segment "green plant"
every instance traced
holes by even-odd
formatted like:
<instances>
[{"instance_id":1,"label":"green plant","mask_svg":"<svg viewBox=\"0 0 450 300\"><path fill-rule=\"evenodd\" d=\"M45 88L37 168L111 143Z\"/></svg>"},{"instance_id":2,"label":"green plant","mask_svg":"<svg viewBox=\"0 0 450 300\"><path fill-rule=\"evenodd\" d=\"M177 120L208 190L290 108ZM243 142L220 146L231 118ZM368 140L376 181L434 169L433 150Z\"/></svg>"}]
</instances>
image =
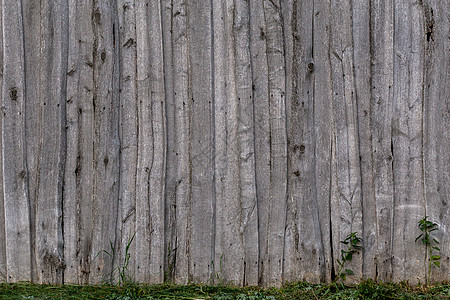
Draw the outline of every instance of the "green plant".
<instances>
[{"instance_id":1,"label":"green plant","mask_svg":"<svg viewBox=\"0 0 450 300\"><path fill-rule=\"evenodd\" d=\"M420 239L425 246L426 250L426 256L428 259L428 273L426 276L426 283L428 286L431 276L432 265L434 265L440 269L440 255L433 255L434 251L440 252L440 248L434 245L440 244L438 240L431 236L431 232L438 230L438 224L428 220L428 216L425 217L418 221L418 226L421 232L421 233L415 240L416 243Z\"/></svg>"},{"instance_id":2,"label":"green plant","mask_svg":"<svg viewBox=\"0 0 450 300\"><path fill-rule=\"evenodd\" d=\"M119 266L114 267L109 275L111 284L115 282L117 277L117 283L119 286L126 285L133 283L133 279L128 275L128 266L130 262L131 256L130 251L130 247L135 237L136 232L130 237L128 238L127 243L125 247L125 254L123 263L118 265ZM114 258L116 254L116 250L112 242L110 240L110 251L105 250L101 250L96 256L97 257L100 253L104 253L113 258Z\"/></svg>"},{"instance_id":3,"label":"green plant","mask_svg":"<svg viewBox=\"0 0 450 300\"><path fill-rule=\"evenodd\" d=\"M223 256L224 254L222 253L219 260L219 271L215 272L215 274L213 274L210 280L211 283L214 283L214 279L216 280L216 284L223 285L224 283L222 273L223 275L223 269L222 265L223 261ZM211 265L214 271L215 268L214 261L211 261Z\"/></svg>"},{"instance_id":4,"label":"green plant","mask_svg":"<svg viewBox=\"0 0 450 300\"><path fill-rule=\"evenodd\" d=\"M362 242L362 238L358 237L357 232L353 232L348 234L345 239L340 242L347 246L347 250L341 249L341 258L337 260L339 267L338 272L335 279L339 279L345 280L347 275L352 275L355 273L349 269L344 269L345 265L352 260L353 254L364 248L358 244Z\"/></svg>"}]
</instances>

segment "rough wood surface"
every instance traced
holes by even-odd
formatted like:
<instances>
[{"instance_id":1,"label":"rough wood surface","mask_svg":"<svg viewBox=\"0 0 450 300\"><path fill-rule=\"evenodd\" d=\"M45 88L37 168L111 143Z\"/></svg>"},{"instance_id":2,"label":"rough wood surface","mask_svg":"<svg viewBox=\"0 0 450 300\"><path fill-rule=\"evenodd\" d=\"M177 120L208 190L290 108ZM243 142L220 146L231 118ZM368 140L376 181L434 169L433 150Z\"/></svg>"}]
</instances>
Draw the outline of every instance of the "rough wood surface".
<instances>
[{"instance_id":1,"label":"rough wood surface","mask_svg":"<svg viewBox=\"0 0 450 300\"><path fill-rule=\"evenodd\" d=\"M25 118L26 114L25 105L26 101L25 86L25 67L24 56L25 50L24 40L22 3L15 1L2 1L3 54L2 107L2 158L3 196L5 221L4 225L5 231L6 263L6 275L8 281L31 281L32 264L31 253L32 246L30 220L30 207L28 183L28 172L26 154Z\"/></svg>"},{"instance_id":2,"label":"rough wood surface","mask_svg":"<svg viewBox=\"0 0 450 300\"><path fill-rule=\"evenodd\" d=\"M4 227L5 221L4 196L3 189L3 176L0 176L0 212L0 279L6 280L6 272L7 268L6 263L6 246L5 225ZM4 39L0 38L0 70L4 70L3 63L3 40ZM0 72L0 95L4 94L3 93L3 72ZM2 11L2 5L0 2L0 32L3 32ZM0 139L0 154L2 158L3 158L3 149L2 145L3 143L3 139ZM0 169L3 175L3 159L1 159L0 162ZM2 122L0 122L0 130L2 133ZM0 117L2 117L1 113Z\"/></svg>"},{"instance_id":3,"label":"rough wood surface","mask_svg":"<svg viewBox=\"0 0 450 300\"><path fill-rule=\"evenodd\" d=\"M0 280L12 281L29 280L41 283L94 283L119 280L111 272L130 258L126 275L139 282L194 282L273 286L292 281L330 282L337 275L343 239L353 231L363 238L363 252L354 255L348 267L356 274L347 280L354 283L362 279L423 281L428 267L425 247L414 240L420 233L416 223L426 215L440 226L434 234L441 244L441 269L432 269L432 280L450 280L450 210L447 196L450 188L449 33L448 4L446 0L401 1L273 0L67 0L63 1L5 0L0 2L0 92L2 100L0 134Z\"/></svg>"}]
</instances>

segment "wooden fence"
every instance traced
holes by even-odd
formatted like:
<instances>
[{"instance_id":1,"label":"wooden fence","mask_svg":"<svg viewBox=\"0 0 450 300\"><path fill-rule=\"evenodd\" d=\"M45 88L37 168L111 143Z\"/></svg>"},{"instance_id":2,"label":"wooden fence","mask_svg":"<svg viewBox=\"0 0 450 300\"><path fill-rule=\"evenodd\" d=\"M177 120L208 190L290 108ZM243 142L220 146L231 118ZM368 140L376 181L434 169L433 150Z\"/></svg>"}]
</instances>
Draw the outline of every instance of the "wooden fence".
<instances>
[{"instance_id":1,"label":"wooden fence","mask_svg":"<svg viewBox=\"0 0 450 300\"><path fill-rule=\"evenodd\" d=\"M274 285L299 280L330 282L339 270L337 260L346 246L339 242L353 231L363 238L364 251L354 256L348 267L356 274L348 279L355 282L363 278L414 282L425 277L427 266L426 248L414 239L420 234L417 222L426 215L439 226L433 235L440 241L441 267L432 269L432 280L450 280L450 162L449 7L445 0L60 0L2 0L1 7L0 71L1 103L0 274L11 282L25 280L56 283L95 283L108 279L113 268L122 266L127 253L130 257L127 274L139 282L159 283L164 281Z\"/></svg>"}]
</instances>

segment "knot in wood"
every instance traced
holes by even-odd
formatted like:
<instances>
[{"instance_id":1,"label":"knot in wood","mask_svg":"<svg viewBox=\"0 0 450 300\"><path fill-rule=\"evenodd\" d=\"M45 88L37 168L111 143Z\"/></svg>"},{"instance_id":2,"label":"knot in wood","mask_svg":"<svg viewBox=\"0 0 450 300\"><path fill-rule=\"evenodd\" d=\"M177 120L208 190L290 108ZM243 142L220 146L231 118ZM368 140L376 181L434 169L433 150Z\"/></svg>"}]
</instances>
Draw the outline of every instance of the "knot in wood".
<instances>
[{"instance_id":1,"label":"knot in wood","mask_svg":"<svg viewBox=\"0 0 450 300\"><path fill-rule=\"evenodd\" d=\"M9 95L12 101L17 101L18 95L17 97L18 92L16 87L12 87L11 89L10 87L9 94Z\"/></svg>"}]
</instances>

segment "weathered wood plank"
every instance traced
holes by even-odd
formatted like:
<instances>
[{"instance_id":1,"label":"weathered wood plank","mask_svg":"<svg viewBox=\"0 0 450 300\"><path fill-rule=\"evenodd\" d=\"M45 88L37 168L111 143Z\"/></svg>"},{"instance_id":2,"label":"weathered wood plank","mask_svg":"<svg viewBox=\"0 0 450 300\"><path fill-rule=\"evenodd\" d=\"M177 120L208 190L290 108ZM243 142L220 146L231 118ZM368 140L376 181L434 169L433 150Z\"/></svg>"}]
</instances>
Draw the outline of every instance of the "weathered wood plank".
<instances>
[{"instance_id":1,"label":"weathered wood plank","mask_svg":"<svg viewBox=\"0 0 450 300\"><path fill-rule=\"evenodd\" d=\"M265 261L266 277L265 285L280 285L283 280L284 241L286 214L287 194L287 147L286 124L285 87L286 81L283 36L283 25L280 5L280 1L263 1L267 63L269 110L268 114L270 131L265 134L269 134L270 144L270 173L266 175L270 177L270 186L267 223L267 237L268 241L267 248L267 261Z\"/></svg>"},{"instance_id":2,"label":"weathered wood plank","mask_svg":"<svg viewBox=\"0 0 450 300\"><path fill-rule=\"evenodd\" d=\"M376 279L387 281L392 279L392 229L394 202L393 164L392 141L392 132L393 74L393 5L393 1L380 1L376 0L371 3L371 78L371 90L370 111L372 143L373 167L372 169L376 210L376 237L377 245L376 266L377 270Z\"/></svg>"},{"instance_id":3,"label":"weathered wood plank","mask_svg":"<svg viewBox=\"0 0 450 300\"><path fill-rule=\"evenodd\" d=\"M283 16L283 34L285 49L286 87L286 114L287 118L286 122L287 130L288 154L287 169L288 174L287 181L288 190L287 195L286 223L285 227L283 281L288 282L295 281L301 268L299 265L300 260L298 250L299 237L297 228L298 210L295 193L299 189L293 186L299 185L294 172L299 175L297 161L298 157L296 156L292 145L298 141L298 137L294 128L297 122L291 122L297 120L297 108L296 104L298 100L297 92L298 64L299 55L298 44L294 36L297 30L297 24L298 2L290 0L284 2L280 2Z\"/></svg>"},{"instance_id":4,"label":"weathered wood plank","mask_svg":"<svg viewBox=\"0 0 450 300\"><path fill-rule=\"evenodd\" d=\"M311 130L313 131L314 149L314 167L315 193L314 197L317 201L322 248L320 252L321 254L317 263L322 266L321 273L321 281L330 281L331 277L332 251L332 246L335 250L333 259L337 258L336 257L337 244L329 245L331 240L335 241L335 235L331 233L332 227L330 215L331 213L331 188L332 180L330 180L331 165L333 160L330 149L337 146L333 144L332 122L333 118L331 101L332 97L331 68L328 50L330 46L330 29L331 13L328 1L314 1L313 32L313 37L312 52L314 75L313 84L314 88L313 92L313 106L312 106L314 117Z\"/></svg>"},{"instance_id":5,"label":"weathered wood plank","mask_svg":"<svg viewBox=\"0 0 450 300\"><path fill-rule=\"evenodd\" d=\"M450 238L448 233L450 224L450 211L448 195L450 188L450 137L448 126L450 124L449 97L450 92L448 51L450 47L448 37L449 21L445 14L448 9L446 1L424 1L425 31L426 43L424 40L425 48L425 60L423 118L423 149L424 184L426 208L425 213L429 216L431 221L436 222L439 226L439 231L432 232L439 242L440 253L433 253L441 255L440 264L440 270L433 265L432 272L432 281L441 281L450 276ZM423 246L421 251L423 255Z\"/></svg>"},{"instance_id":6,"label":"weathered wood plank","mask_svg":"<svg viewBox=\"0 0 450 300\"><path fill-rule=\"evenodd\" d=\"M236 93L238 104L238 125L237 129L239 149L239 181L240 193L239 197L240 207L239 212L240 218L239 231L244 250L244 260L239 263L244 266L239 274L242 278L242 285L257 285L258 281L258 247L254 247L258 244L257 219L258 213L257 208L256 187L254 143L254 104L252 88L252 75L250 48L250 11L249 2L245 0L236 1L234 20L234 32L236 63L235 61Z\"/></svg>"},{"instance_id":7,"label":"weathered wood plank","mask_svg":"<svg viewBox=\"0 0 450 300\"><path fill-rule=\"evenodd\" d=\"M5 216L3 184L3 159L0 159L0 170L2 170L0 173L0 224L3 226L0 226L0 280L5 281L7 272L6 255L6 248L5 225ZM2 13L3 15L2 3L0 3L0 70L4 69L3 62L3 22L2 20L3 18ZM0 98L3 93L3 71L0 74ZM0 157L3 157L2 150L3 152L3 139L0 139ZM0 132L2 132L2 126L3 122L2 119L4 114L0 113Z\"/></svg>"},{"instance_id":8,"label":"weathered wood plank","mask_svg":"<svg viewBox=\"0 0 450 300\"><path fill-rule=\"evenodd\" d=\"M352 2L352 21L354 78L355 90L355 98L357 110L355 112L358 124L358 144L359 156L361 205L362 221L361 228L356 228L361 230L362 244L364 251L362 251L362 278L377 278L377 266L376 262L377 248L377 233L376 206L374 190L373 160L371 110L371 38L370 34L371 26L370 22L371 16L370 1L359 1L357 2Z\"/></svg>"},{"instance_id":9,"label":"weathered wood plank","mask_svg":"<svg viewBox=\"0 0 450 300\"><path fill-rule=\"evenodd\" d=\"M251 14L250 23L250 40L252 76L252 83L254 107L255 161L256 192L257 198L258 222L258 229L259 269L258 284L267 284L267 253L268 233L267 229L268 219L268 212L270 200L270 177L265 175L270 173L270 140L268 132L270 132L269 118L268 79L267 74L268 70L265 34L266 35L263 1L250 0L250 7Z\"/></svg>"},{"instance_id":10,"label":"weathered wood plank","mask_svg":"<svg viewBox=\"0 0 450 300\"><path fill-rule=\"evenodd\" d=\"M30 201L30 213L31 217L30 222L31 240L35 242L36 236L36 208L39 189L39 182L40 174L39 169L42 145L42 140L41 136L42 128L42 122L41 85L41 64L43 59L41 49L41 3L37 4L36 1L22 1L23 9L24 13L27 17L23 24L24 28L25 62L25 66L34 66L25 68L26 83L25 81L25 91L27 98L25 105L26 114L25 117L25 126L27 141L26 154L28 170L28 185ZM38 277L36 265L36 242L31 243L32 280L35 281Z\"/></svg>"},{"instance_id":11,"label":"weathered wood plank","mask_svg":"<svg viewBox=\"0 0 450 300\"><path fill-rule=\"evenodd\" d=\"M292 9L294 10L292 34L294 54L294 65L291 73L293 98L290 105L289 126L290 140L289 144L291 165L289 187L295 210L295 235L294 239L297 265L295 267L297 275L291 281L297 278L314 282L322 280L322 272L323 264L318 263L322 258L322 240L320 228L318 203L315 198L316 183L315 179L314 155L315 151L314 133L311 129L314 119L314 94L313 33L313 11L313 1L303 1L295 3ZM288 257L291 250L285 249ZM286 268L289 268L289 263L285 262Z\"/></svg>"},{"instance_id":12,"label":"weathered wood plank","mask_svg":"<svg viewBox=\"0 0 450 300\"><path fill-rule=\"evenodd\" d=\"M300 279L312 282L319 282L321 265L317 263L321 252L316 250L322 248L317 207L317 203L313 197L311 186L315 184L307 179L311 174L312 166L311 135L307 128L312 119L312 110L305 109L305 105L311 107L312 93L308 92L312 90L311 70L306 66L311 62L312 40L312 18L313 10L312 1L280 1L283 23L286 82L285 97L287 118L286 122L288 143L288 173L287 182L288 190L283 268L283 282L292 282ZM304 153L308 146L308 154Z\"/></svg>"},{"instance_id":13,"label":"weathered wood plank","mask_svg":"<svg viewBox=\"0 0 450 300\"><path fill-rule=\"evenodd\" d=\"M356 89L355 84L352 21L352 7L350 1L331 1L331 11L333 11L331 22L330 60L331 64L331 78L333 92L332 96L333 102L332 108L334 113L333 126L334 134L335 156L332 156L332 164L336 164L336 189L335 194L337 198L332 200L332 209L334 222L333 228L334 252L340 257L341 250L346 250L347 246L341 243L350 232L357 232L360 237L362 231L361 190L359 151L358 145L359 141L357 118ZM348 279L353 281L362 276L362 255L354 255L352 261L346 267L350 269L355 273L355 277ZM340 267L335 264L336 271Z\"/></svg>"},{"instance_id":14,"label":"weathered wood plank","mask_svg":"<svg viewBox=\"0 0 450 300\"><path fill-rule=\"evenodd\" d=\"M91 282L109 281L115 257L106 254L101 250L111 251L111 244L115 242L116 237L119 182L119 154L120 150L119 131L119 65L118 52L119 46L116 42L118 39L117 8L114 1L95 1L92 9L91 20L94 39L93 58L94 88L93 92L94 118L94 134L93 149L94 153L93 196L93 225L91 254L94 258L90 266L90 278Z\"/></svg>"},{"instance_id":15,"label":"weathered wood plank","mask_svg":"<svg viewBox=\"0 0 450 300\"><path fill-rule=\"evenodd\" d=\"M117 240L116 249L120 255L117 261L117 265L122 265L125 263L127 244L129 253L135 253L136 249L136 242L129 244L136 231L136 177L138 158L138 107L136 79L137 79L137 55L136 32L136 1L131 1L119 0L117 5L120 34L119 35L118 45L120 48L119 68L120 72L120 126L120 175L119 198L118 233ZM128 276L135 277L135 260L131 259L128 266L129 270Z\"/></svg>"},{"instance_id":16,"label":"weathered wood plank","mask_svg":"<svg viewBox=\"0 0 450 300\"><path fill-rule=\"evenodd\" d=\"M138 212L136 222L136 280L142 282L159 283L163 281L164 274L163 270L164 258L164 195L165 157L165 126L163 61L160 8L160 4L155 2L149 3L138 3L137 10L136 25L143 30L137 33L137 55L138 59L137 80L138 99L139 103L138 158L136 208Z\"/></svg>"},{"instance_id":17,"label":"weathered wood plank","mask_svg":"<svg viewBox=\"0 0 450 300\"><path fill-rule=\"evenodd\" d=\"M171 56L173 71L173 94L175 110L175 144L173 149L178 160L174 161L176 169L175 208L175 243L168 244L168 249L170 252L169 271L173 269L174 282L184 284L189 281L191 272L190 268L191 238L191 203L192 199L191 192L191 164L190 141L190 130L192 103L189 92L189 75L190 70L189 57L187 18L188 13L186 1L174 1L170 15L172 24L170 30L172 31L171 42L172 51Z\"/></svg>"},{"instance_id":18,"label":"weathered wood plank","mask_svg":"<svg viewBox=\"0 0 450 300\"><path fill-rule=\"evenodd\" d=\"M66 161L64 179L63 210L64 232L64 259L66 266L64 279L66 283L79 283L79 273L77 259L77 239L78 231L77 229L78 215L77 205L79 201L77 194L77 179L75 171L77 170L77 151L78 145L77 141L78 129L78 111L77 107L78 101L78 92L77 83L79 74L78 61L78 42L76 28L78 17L76 4L77 0L69 1L69 40L68 67L66 108L66 141L67 149L72 149L66 153Z\"/></svg>"},{"instance_id":19,"label":"weathered wood plank","mask_svg":"<svg viewBox=\"0 0 450 300\"><path fill-rule=\"evenodd\" d=\"M94 113L93 109L94 81L93 63L94 53L94 37L92 23L93 3L89 1L75 1L69 0L69 45L67 81L66 118L67 149L71 150L67 152L66 159L63 211L64 227L64 258L66 263L65 282L85 284L90 283L90 264L95 255L91 254L93 221L92 214L93 207L94 141Z\"/></svg>"},{"instance_id":20,"label":"weathered wood plank","mask_svg":"<svg viewBox=\"0 0 450 300\"><path fill-rule=\"evenodd\" d=\"M31 281L31 261L30 208L28 187L27 183L28 177L28 172L26 160L25 113L25 88L24 39L23 24L22 3L17 1L10 0L2 2L3 54L2 118L2 157L3 189L5 220L5 233L7 276L7 281Z\"/></svg>"},{"instance_id":21,"label":"weathered wood plank","mask_svg":"<svg viewBox=\"0 0 450 300\"><path fill-rule=\"evenodd\" d=\"M41 54L40 74L39 107L41 114L40 119L46 121L39 123L42 127L40 153L38 171L38 192L35 205L36 230L34 244L35 242L36 268L36 282L43 283L63 284L64 265L62 216L63 194L63 181L66 149L65 140L65 115L68 38L68 8L67 3L59 3L42 1L40 14L41 40L40 50Z\"/></svg>"},{"instance_id":22,"label":"weathered wood plank","mask_svg":"<svg viewBox=\"0 0 450 300\"><path fill-rule=\"evenodd\" d=\"M136 28L141 28L136 33L136 45L137 69L136 80L137 84L136 89L138 105L138 112L137 116L138 120L138 138L136 184L136 238L135 236L136 250L133 257L137 260L134 272L136 273L136 280L143 281L149 281L151 275L149 271L152 263L150 256L151 250L150 245L153 226L152 217L156 215L150 208L151 205L150 198L153 189L157 190L159 188L150 186L150 174L154 161L154 150L153 129L152 106L153 102L150 84L154 76L153 72L151 72L150 38L149 36L150 30L148 22L148 2L138 2L136 5ZM153 41L157 45L158 39Z\"/></svg>"},{"instance_id":23,"label":"weathered wood plank","mask_svg":"<svg viewBox=\"0 0 450 300\"><path fill-rule=\"evenodd\" d=\"M163 269L164 261L164 221L165 189L165 180L166 172L165 168L166 164L166 122L164 72L163 35L161 27L161 8L159 3L153 2L150 8L150 41L154 41L152 49L150 62L152 79L151 86L152 103L153 137L154 150L153 157L154 161L150 173L150 182L151 192L149 197L152 226L152 238L150 246L151 253L150 282L159 283L163 281L164 277Z\"/></svg>"},{"instance_id":24,"label":"weathered wood plank","mask_svg":"<svg viewBox=\"0 0 450 300\"><path fill-rule=\"evenodd\" d=\"M244 250L239 228L241 219L240 202L240 191L232 187L239 184L239 155L238 128L239 124L237 87L235 67L237 62L236 44L234 38L236 6L233 2L213 1L214 28L214 73L215 135L215 192L216 206L215 243L214 272L213 276L216 283L242 284L244 269Z\"/></svg>"},{"instance_id":25,"label":"weathered wood plank","mask_svg":"<svg viewBox=\"0 0 450 300\"><path fill-rule=\"evenodd\" d=\"M424 32L423 19L423 10L420 3L416 4L404 2L394 2L394 71L392 131L395 194L394 195L394 208L392 256L393 271L392 280L396 281L405 280L415 282L424 277L424 254L419 251L420 245L414 242L417 232L417 221L425 215L425 204L424 199L422 145L423 136L422 123L424 53L423 41L426 37Z\"/></svg>"},{"instance_id":26,"label":"weathered wood plank","mask_svg":"<svg viewBox=\"0 0 450 300\"><path fill-rule=\"evenodd\" d=\"M178 157L176 135L176 114L174 98L174 75L172 45L172 3L168 0L160 0L161 10L161 19L164 65L165 106L166 116L166 161L165 170L166 174L165 179L165 199L164 230L165 234L164 239L164 265L163 269L165 281L172 281L174 277L174 265L176 257L174 249L176 249L176 195L178 172Z\"/></svg>"},{"instance_id":27,"label":"weathered wood plank","mask_svg":"<svg viewBox=\"0 0 450 300\"><path fill-rule=\"evenodd\" d=\"M212 42L211 1L190 0L186 2L188 15L187 20L187 28L190 66L188 100L192 102L191 111L190 136L189 144L191 155L190 173L191 177L191 209L190 214L191 230L189 274L192 280L205 282L210 279L212 268L211 262L213 258L212 250L213 244L213 206L214 202L213 193L213 138L214 130L212 109L213 105L212 76Z\"/></svg>"},{"instance_id":28,"label":"weathered wood plank","mask_svg":"<svg viewBox=\"0 0 450 300\"><path fill-rule=\"evenodd\" d=\"M258 243L256 195L254 165L253 111L249 24L249 7L247 2L227 3L226 7L219 0L213 4L214 29L215 122L216 214L215 274L219 282L222 276L229 282L242 285L257 284L258 280L258 248L254 246ZM231 188L237 185L242 189Z\"/></svg>"}]
</instances>

